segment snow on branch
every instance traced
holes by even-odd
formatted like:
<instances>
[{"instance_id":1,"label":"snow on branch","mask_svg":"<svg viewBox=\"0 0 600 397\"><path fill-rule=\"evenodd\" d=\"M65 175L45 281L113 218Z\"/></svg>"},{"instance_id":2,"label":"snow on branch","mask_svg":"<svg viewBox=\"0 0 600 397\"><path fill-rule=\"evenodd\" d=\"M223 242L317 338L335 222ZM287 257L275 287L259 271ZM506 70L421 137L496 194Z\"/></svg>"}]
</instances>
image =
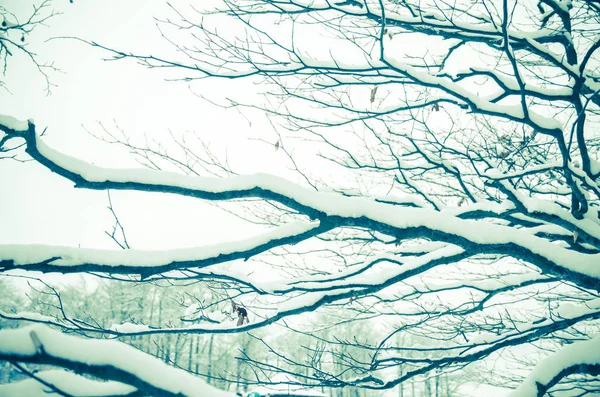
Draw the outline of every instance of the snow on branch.
<instances>
[{"instance_id":1,"label":"snow on branch","mask_svg":"<svg viewBox=\"0 0 600 397\"><path fill-rule=\"evenodd\" d=\"M533 321L519 328L505 334L495 335L497 334L482 335L475 339L470 340L466 345L458 345L446 348L443 353L433 360L429 357L425 358L426 365L408 371L401 376L386 382L379 388L389 389L418 374L424 374L449 362L473 363L490 354L508 346L516 346L537 340L550 333L569 328L574 324L587 320L600 318L599 301L591 302L592 308L583 305L576 309L570 308L560 320L545 319L541 321ZM553 382L545 390L552 386L565 376L574 373L598 373L598 361L600 357L598 346L598 337L593 343L579 349L575 348L558 357L538 372L534 371L529 379L510 397L541 397L544 393L536 394L535 389L537 381ZM389 361L389 357L376 360L384 362Z\"/></svg>"},{"instance_id":2,"label":"snow on branch","mask_svg":"<svg viewBox=\"0 0 600 397\"><path fill-rule=\"evenodd\" d=\"M445 92L458 98L464 101L475 111L479 111L483 114L492 115L502 117L529 125L538 131L553 136L562 133L562 125L559 121L532 111L525 113L522 107L518 105L506 105L492 102L484 99L464 88L460 83L456 83L430 74L422 71L417 68L405 63L386 54L382 59L393 69L409 77L424 86L439 88Z\"/></svg>"},{"instance_id":3,"label":"snow on branch","mask_svg":"<svg viewBox=\"0 0 600 397\"><path fill-rule=\"evenodd\" d=\"M231 274L223 273L219 274L230 279L240 280L260 294L268 294L282 298L273 311L260 310L255 314L254 321L240 326L227 321L204 324L195 324L183 327L152 327L142 324L134 324L129 322L122 324L113 324L109 329L74 318L68 317L63 311L63 318L56 318L28 312L9 313L0 311L0 318L38 323L57 326L65 330L110 335L115 337L157 334L194 333L198 334L215 333L236 333L267 326L287 317L313 311L326 304L370 293L378 292L392 284L422 273L436 266L458 262L470 256L462 248L448 245L419 257L383 256L367 261L357 269L334 275L330 277L314 276L291 281L285 280L253 283L242 280L245 276L241 275L234 278ZM376 264L382 262L394 263L399 266L366 274Z\"/></svg>"},{"instance_id":4,"label":"snow on branch","mask_svg":"<svg viewBox=\"0 0 600 397\"><path fill-rule=\"evenodd\" d=\"M348 288L389 285L396 281L402 280L414 275L422 273L434 266L445 263L455 263L469 256L462 248L452 245L448 245L434 251L418 257L386 256L378 256L365 262L360 268L355 270L351 269L331 277L317 276L303 280L295 281L291 283L296 289L303 289L309 291L331 290L337 288ZM365 270L380 262L395 263L399 265L397 268L389 269L371 274L365 274Z\"/></svg>"},{"instance_id":5,"label":"snow on branch","mask_svg":"<svg viewBox=\"0 0 600 397\"><path fill-rule=\"evenodd\" d=\"M5 127L6 129L10 129L16 131L20 131L27 130L27 125L29 124L25 121L19 120L13 117L8 115L4 115L0 114L0 125Z\"/></svg>"},{"instance_id":6,"label":"snow on branch","mask_svg":"<svg viewBox=\"0 0 600 397\"><path fill-rule=\"evenodd\" d=\"M7 270L17 268L47 272L104 272L114 274L139 274L145 277L156 274L177 270L210 266L214 264L239 259L246 259L276 246L298 242L327 230L320 226L319 222L298 222L282 226L272 231L248 239L202 247L158 251L128 250L106 250L44 245L0 245L0 270Z\"/></svg>"},{"instance_id":7,"label":"snow on branch","mask_svg":"<svg viewBox=\"0 0 600 397\"><path fill-rule=\"evenodd\" d=\"M126 391L127 385L132 386L145 395L201 397L207 396L222 397L233 397L233 394L215 388L207 384L199 377L182 370L169 366L159 359L123 343L115 341L86 339L62 333L44 326L37 325L30 327L0 331L0 360L41 364L47 364L71 370L78 374L87 374L101 379L114 381L122 384L110 384L111 388L117 388L121 392ZM65 376L41 375L48 382L57 381L56 386L60 388L65 382ZM67 387L80 388L82 380L77 378L77 382ZM114 390L110 389L105 395L114 395ZM108 385L102 386L108 389Z\"/></svg>"},{"instance_id":8,"label":"snow on branch","mask_svg":"<svg viewBox=\"0 0 600 397\"><path fill-rule=\"evenodd\" d=\"M520 386L510 394L510 397L535 397L544 395L546 391L558 383L565 377L572 374L588 374L596 376L600 375L600 336L593 339L568 345L557 352L541 361L534 369Z\"/></svg>"},{"instance_id":9,"label":"snow on branch","mask_svg":"<svg viewBox=\"0 0 600 397\"><path fill-rule=\"evenodd\" d=\"M262 174L224 178L195 177L147 169L109 169L96 166L79 159L65 155L49 147L36 134L34 125L29 122L27 131L12 131L0 126L9 136L24 138L27 144L26 150L34 159L54 172L76 183L78 187L94 189L114 189L167 192L210 200L226 200L240 198L259 198L276 201L314 219L319 219L319 225L307 223L285 236L267 236L260 246L244 245L245 251L227 246L229 254L225 255L218 249L212 249L208 254L184 250L177 250L157 257L158 262L140 252L131 250L117 252L46 247L34 247L44 252L41 256L25 246L4 246L0 248L0 269L24 268L45 271L105 271L118 273L121 266L124 273L152 274L176 269L184 264L191 266L207 265L248 257L279 245L298 242L334 228L347 226L362 227L389 235L410 238L426 237L432 240L447 242L468 250L473 254L482 253L507 255L530 262L546 271L577 283L585 288L600 289L600 267L592 265L600 262L600 254L581 253L559 246L544 238L510 227L463 219L431 209L421 208L410 208L378 202L369 198L344 196L336 193L314 191L274 175ZM206 261L194 261L198 255Z\"/></svg>"},{"instance_id":10,"label":"snow on branch","mask_svg":"<svg viewBox=\"0 0 600 397\"><path fill-rule=\"evenodd\" d=\"M50 370L35 373L35 379L31 378L22 381L5 384L0 384L0 396L16 396L39 397L47 397L53 394L54 387L69 396L76 397L130 397L139 396L138 390L131 386L122 383L111 381L105 382L92 380L68 371L60 370Z\"/></svg>"}]
</instances>

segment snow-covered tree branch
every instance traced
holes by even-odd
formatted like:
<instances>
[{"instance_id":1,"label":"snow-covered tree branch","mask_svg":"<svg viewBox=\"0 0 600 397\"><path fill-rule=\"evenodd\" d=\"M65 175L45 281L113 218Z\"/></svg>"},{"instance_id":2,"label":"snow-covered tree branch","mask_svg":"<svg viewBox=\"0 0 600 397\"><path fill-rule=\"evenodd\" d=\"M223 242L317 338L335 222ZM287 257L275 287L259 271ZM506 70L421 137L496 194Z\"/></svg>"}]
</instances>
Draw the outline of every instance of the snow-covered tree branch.
<instances>
[{"instance_id":1,"label":"snow-covered tree branch","mask_svg":"<svg viewBox=\"0 0 600 397\"><path fill-rule=\"evenodd\" d=\"M169 366L157 359L123 343L111 341L90 340L68 335L42 326L0 331L0 359L14 362L31 362L51 365L68 369L80 374L87 374L114 381L121 384L100 384L99 386L108 390L98 395L133 395L136 390L144 394L171 396L200 396L211 395L224 397L233 395L211 387L200 379L184 371ZM55 387L68 393L70 389L81 390L81 383L90 380L65 373L63 377L58 377ZM4 387L8 389L15 386L0 386L0 393ZM65 377L70 380L69 385L65 381ZM78 396L82 391L73 393ZM52 384L52 378L46 380Z\"/></svg>"},{"instance_id":2,"label":"snow-covered tree branch","mask_svg":"<svg viewBox=\"0 0 600 397\"><path fill-rule=\"evenodd\" d=\"M183 312L169 318L153 314L160 298L140 298L153 309L132 315L94 316L71 307L77 303L46 283L39 288L36 310L0 310L1 320L35 322L94 337L125 338L169 338L169 351L182 338L193 338L188 350L191 371L194 337L210 336L204 347L212 352L214 337L279 328L308 339L300 359L286 354L266 336L257 338L276 363L242 350L240 360L257 372L245 375L244 382L268 383L270 373L285 372L312 386L404 391L408 382L451 376L502 356L522 370L532 370L534 362L523 351L548 356L524 379L521 371L502 384L527 397L562 392L565 385L598 392L598 356L573 353L594 350L600 323L600 108L599 37L600 9L595 1L574 0L421 2L370 0L327 1L267 0L223 0L217 4L169 7L169 15L159 19L159 33L173 51L145 53L92 40L78 40L117 60L130 59L189 84L191 91L211 104L273 129L252 138L268 147L274 160L265 172L251 173L213 152L200 133L195 144L171 131L164 142L136 139L101 125L97 138L129 151L141 166L137 168L116 168L91 162L84 153L74 156L43 137L44 125L0 115L0 152L14 152L82 190L169 194L208 203L261 230L241 239L226 239L218 243L157 250L137 249L109 203L116 225L110 235L118 250L56 245L0 243L0 273L23 278L35 273L90 274L123 284L150 285L185 291L175 299ZM110 377L94 370L75 371L131 385L140 393L174 389L153 384L132 369L113 365ZM66 356L46 357L46 350L18 358L6 347L0 347L0 359L46 364L72 369ZM201 89L203 82L232 80L255 87L255 97L241 92L223 95ZM363 335L343 330L378 323ZM226 143L229 148L246 145L241 139ZM115 233L118 226L125 240L121 245ZM187 289L201 285L205 293ZM56 375L39 376L50 382Z\"/></svg>"}]
</instances>

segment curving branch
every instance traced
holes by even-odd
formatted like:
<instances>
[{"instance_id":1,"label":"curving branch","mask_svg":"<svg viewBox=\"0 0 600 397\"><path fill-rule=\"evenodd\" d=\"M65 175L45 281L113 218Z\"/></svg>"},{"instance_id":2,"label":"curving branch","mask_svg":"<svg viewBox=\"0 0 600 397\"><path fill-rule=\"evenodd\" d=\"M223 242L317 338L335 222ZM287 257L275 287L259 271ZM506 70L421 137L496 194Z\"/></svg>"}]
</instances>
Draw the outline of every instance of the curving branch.
<instances>
[{"instance_id":1,"label":"curving branch","mask_svg":"<svg viewBox=\"0 0 600 397\"><path fill-rule=\"evenodd\" d=\"M35 326L12 330L0 330L0 360L52 365L70 370L78 374L90 375L96 378L118 382L123 385L113 385L121 390L129 390L125 393L131 393L132 389L124 385L128 385L145 394L171 396L202 396L211 395L217 397L233 396L231 394L212 387L199 378L185 371L169 366L160 360L123 343L103 340L93 340L67 335L44 326ZM64 386L57 382L56 387Z\"/></svg>"},{"instance_id":2,"label":"curving branch","mask_svg":"<svg viewBox=\"0 0 600 397\"><path fill-rule=\"evenodd\" d=\"M295 243L336 227L357 226L400 238L428 238L457 245L472 254L492 254L507 255L532 263L546 271L590 289L600 290L600 270L588 265L600 260L600 254L588 254L571 251L539 237L504 226L480 222L475 229L473 220L464 220L433 210L421 208L404 208L357 197L346 197L331 193L316 192L277 177L267 175L241 176L222 179L195 177L159 171L142 169L114 170L98 167L72 157L64 155L49 147L36 135L34 123L29 122L26 130L19 130L8 125L0 125L0 129L10 137L25 139L27 153L50 170L74 182L78 188L134 190L156 192L167 192L209 200L222 200L255 197L278 202L318 221L318 226L308 224L308 229L294 230L290 235L267 241L261 239L261 247L254 244L233 254L222 252L220 247L211 253L205 264L214 264L233 259L245 258L284 243ZM97 271L132 272L143 275L202 265L201 259L188 251L168 253L157 257L157 262L151 263L150 269L140 263L141 259L139 251L129 250L116 252L58 248L46 248L33 255L16 246L1 246L0 251L0 264L4 270L23 268L46 271Z\"/></svg>"},{"instance_id":3,"label":"curving branch","mask_svg":"<svg viewBox=\"0 0 600 397\"><path fill-rule=\"evenodd\" d=\"M543 359L531 372L525 381L515 390L509 395L512 397L540 397L545 395L547 391L567 376L575 374L586 374L594 376L600 375L600 338L596 338L566 346L557 352Z\"/></svg>"}]
</instances>

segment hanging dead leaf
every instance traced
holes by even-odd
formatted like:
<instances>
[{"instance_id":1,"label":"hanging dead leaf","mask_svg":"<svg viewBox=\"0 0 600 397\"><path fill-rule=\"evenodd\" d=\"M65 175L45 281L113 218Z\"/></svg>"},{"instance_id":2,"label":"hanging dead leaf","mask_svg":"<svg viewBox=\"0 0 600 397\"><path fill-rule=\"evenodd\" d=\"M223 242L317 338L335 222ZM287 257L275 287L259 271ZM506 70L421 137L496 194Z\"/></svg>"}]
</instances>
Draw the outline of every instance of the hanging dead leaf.
<instances>
[{"instance_id":1,"label":"hanging dead leaf","mask_svg":"<svg viewBox=\"0 0 600 397\"><path fill-rule=\"evenodd\" d=\"M388 32L388 36L390 40L392 40L392 36L393 37L391 33L392 32Z\"/></svg>"},{"instance_id":2,"label":"hanging dead leaf","mask_svg":"<svg viewBox=\"0 0 600 397\"><path fill-rule=\"evenodd\" d=\"M370 102L373 103L375 99L375 96L377 92L378 86L375 86L371 91L370 98Z\"/></svg>"},{"instance_id":3,"label":"hanging dead leaf","mask_svg":"<svg viewBox=\"0 0 600 397\"><path fill-rule=\"evenodd\" d=\"M434 103L433 106L433 110L437 112L438 111L440 110L440 107L438 103Z\"/></svg>"},{"instance_id":4,"label":"hanging dead leaf","mask_svg":"<svg viewBox=\"0 0 600 397\"><path fill-rule=\"evenodd\" d=\"M280 141L278 140L274 145L275 151L277 151L280 147Z\"/></svg>"},{"instance_id":5,"label":"hanging dead leaf","mask_svg":"<svg viewBox=\"0 0 600 397\"><path fill-rule=\"evenodd\" d=\"M577 241L578 236L578 232L576 229L573 233L573 243L576 243Z\"/></svg>"},{"instance_id":6,"label":"hanging dead leaf","mask_svg":"<svg viewBox=\"0 0 600 397\"><path fill-rule=\"evenodd\" d=\"M249 320L247 310L241 306L237 306L237 307L236 311L238 315L238 319L237 326L241 326L245 324L249 324Z\"/></svg>"}]
</instances>

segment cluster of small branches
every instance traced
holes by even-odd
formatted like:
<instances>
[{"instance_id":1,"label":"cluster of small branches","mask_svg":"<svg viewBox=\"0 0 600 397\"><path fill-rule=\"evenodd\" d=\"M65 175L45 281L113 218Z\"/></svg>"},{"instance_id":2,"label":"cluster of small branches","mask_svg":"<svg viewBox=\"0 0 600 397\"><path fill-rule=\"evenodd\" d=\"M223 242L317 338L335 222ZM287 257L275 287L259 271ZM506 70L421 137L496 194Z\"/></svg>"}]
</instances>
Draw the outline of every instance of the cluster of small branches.
<instances>
[{"instance_id":1,"label":"cluster of small branches","mask_svg":"<svg viewBox=\"0 0 600 397\"><path fill-rule=\"evenodd\" d=\"M71 248L55 246L46 257L25 259L7 249L0 259L0 271L24 270L103 273L119 279L134 277L136 281L209 282L223 286L214 308L235 298L253 318L227 327L209 321L189 327L157 327L125 333L84 325L74 319L41 320L66 329L117 336L171 333L235 333L287 322L289 317L318 310L331 315L323 328L379 320L382 325L371 339L323 337L315 324L288 325L293 331L309 335L325 345L345 348L327 350L336 365L323 365L321 348L307 347L307 360L286 359L265 341L265 347L285 363L275 365L244 356L259 374L285 370L300 376L308 384L335 387L355 386L379 390L398 386L411 379L433 373L453 373L470 364L526 344L554 351L563 345L594 338L600 314L600 212L600 137L596 131L600 109L598 61L600 9L595 1L463 1L452 4L437 0L421 2L371 0L307 2L291 0L224 1L220 10L173 10L176 16L162 21L161 32L188 61L133 53L89 43L112 53L115 58L133 58L151 68L180 68L187 82L208 78L260 79L265 90L265 101L246 103L233 97L224 107L262 111L279 130L274 152L282 154L303 182L299 185L273 175L243 176L201 144L199 152L175 135L175 151L155 142L135 143L124 134L103 128L103 139L126 147L149 169L134 175L87 165L84 172L47 150L33 123L22 129L0 126L6 141L22 142L32 159L81 188L171 193L224 204L244 220L272 227L267 233L220 248L210 247L192 258L174 253L151 267L126 244L124 231L110 204L116 223L110 237L126 249L106 254L110 261L98 260L95 253L80 248L74 261ZM538 382L538 395L575 381L582 389L597 390L596 367L581 363L580 369L566 368L544 383ZM266 284L245 271L248 266L284 269L282 280ZM291 144L312 148L316 154L308 159L294 156ZM429 341L430 345L406 346L402 334ZM36 321L28 315L2 313L3 318ZM323 48L312 48L314 29ZM398 369L397 376L389 376L390 368ZM219 29L224 20L231 29Z\"/></svg>"}]
</instances>

